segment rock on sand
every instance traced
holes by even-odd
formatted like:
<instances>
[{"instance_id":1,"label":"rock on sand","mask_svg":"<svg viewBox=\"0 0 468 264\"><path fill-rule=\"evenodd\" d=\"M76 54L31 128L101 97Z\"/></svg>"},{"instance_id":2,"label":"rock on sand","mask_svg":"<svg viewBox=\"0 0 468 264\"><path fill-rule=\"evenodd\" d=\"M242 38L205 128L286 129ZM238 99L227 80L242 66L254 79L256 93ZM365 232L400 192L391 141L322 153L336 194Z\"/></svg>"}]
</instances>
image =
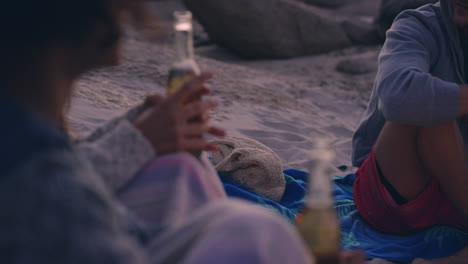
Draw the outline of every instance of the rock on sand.
<instances>
[{"instance_id":1,"label":"rock on sand","mask_svg":"<svg viewBox=\"0 0 468 264\"><path fill-rule=\"evenodd\" d=\"M228 0L185 0L184 2L198 20L202 24L212 40L241 56L251 58L285 58L322 53L351 46L353 42L348 35L342 25L344 19L333 14L332 10L323 9L293 0L238 0L234 1Z\"/></svg>"}]
</instances>

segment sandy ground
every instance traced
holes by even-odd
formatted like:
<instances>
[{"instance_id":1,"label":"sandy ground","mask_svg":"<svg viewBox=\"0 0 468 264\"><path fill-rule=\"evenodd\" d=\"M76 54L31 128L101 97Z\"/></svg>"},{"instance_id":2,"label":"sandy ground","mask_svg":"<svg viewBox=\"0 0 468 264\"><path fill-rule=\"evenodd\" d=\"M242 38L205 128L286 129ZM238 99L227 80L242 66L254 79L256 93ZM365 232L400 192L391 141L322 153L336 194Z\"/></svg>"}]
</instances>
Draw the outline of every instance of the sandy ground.
<instances>
[{"instance_id":1,"label":"sandy ground","mask_svg":"<svg viewBox=\"0 0 468 264\"><path fill-rule=\"evenodd\" d=\"M213 113L213 120L228 130L229 134L247 136L257 139L271 148L282 158L284 167L303 169L308 169L308 152L313 141L320 137L329 135L333 136L337 154L336 165L350 165L351 137L357 125L372 87L373 73L357 76L353 76L336 72L335 67L339 61L359 56L375 58L380 47L354 47L349 49L318 56L278 61L235 61L225 62L205 57L198 57L197 60L203 69L214 71L215 77L211 83L215 96L222 102L221 107ZM127 42L125 62L120 66L91 73L81 80L72 107L70 121L79 132L86 132L141 101L149 91L164 92L164 84L167 77L168 64L171 60L171 50L164 46L132 39ZM219 52L216 47L209 47L209 52L205 48L200 53L207 53Z\"/></svg>"},{"instance_id":2,"label":"sandy ground","mask_svg":"<svg viewBox=\"0 0 468 264\"><path fill-rule=\"evenodd\" d=\"M370 95L380 46L353 47L321 55L284 60L272 60L250 61L239 59L222 48L212 45L196 48L197 59L202 69L214 72L215 78L210 83L214 91L213 95L221 100L221 105L213 114L213 121L226 128L231 135L246 136L259 140L274 150L282 159L284 167L306 170L311 166L308 155L314 141L320 137L329 136L333 137L337 155L335 165L350 165L352 134L358 123ZM123 46L123 60L120 66L98 70L84 76L77 87L70 115L71 124L79 133L85 133L143 100L144 96L151 90L163 93L169 67L174 58L169 39L170 34L164 34L156 41L131 31ZM364 62L372 69L369 73L358 75L342 74L335 69L342 60ZM162 22L168 20L167 12L160 16ZM197 36L204 33L197 32Z\"/></svg>"}]
</instances>

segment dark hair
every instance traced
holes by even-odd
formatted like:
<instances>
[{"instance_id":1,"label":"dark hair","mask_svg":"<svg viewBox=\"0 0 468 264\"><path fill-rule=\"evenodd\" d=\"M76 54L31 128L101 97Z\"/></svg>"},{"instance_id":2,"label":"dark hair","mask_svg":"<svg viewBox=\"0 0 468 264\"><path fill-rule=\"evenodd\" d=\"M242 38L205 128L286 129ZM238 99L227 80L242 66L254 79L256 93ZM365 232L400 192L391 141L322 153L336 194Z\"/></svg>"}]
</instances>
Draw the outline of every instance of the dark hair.
<instances>
[{"instance_id":1,"label":"dark hair","mask_svg":"<svg viewBox=\"0 0 468 264\"><path fill-rule=\"evenodd\" d=\"M0 42L0 58L3 59L14 56L20 56L25 53L29 53L42 46L48 44L52 41L56 41L74 43L78 42L87 36L99 24L118 24L115 14L123 12L134 16L138 16L140 9L140 1L136 0L20 0L6 0L0 6L0 31L2 35Z\"/></svg>"},{"instance_id":2,"label":"dark hair","mask_svg":"<svg viewBox=\"0 0 468 264\"><path fill-rule=\"evenodd\" d=\"M123 17L129 18L136 22L143 22L144 18L140 0L5 0L0 5L0 32L2 36L0 43L0 91L8 94L13 91L6 91L8 85L2 85L2 81L8 82L8 78L22 73L25 68L31 63L31 57L41 54L50 44L79 45L91 35L99 35L99 40L95 47L104 52L118 41L120 36L121 21ZM65 118L63 114L62 129L66 130ZM43 92L31 88L31 93L39 94Z\"/></svg>"}]
</instances>

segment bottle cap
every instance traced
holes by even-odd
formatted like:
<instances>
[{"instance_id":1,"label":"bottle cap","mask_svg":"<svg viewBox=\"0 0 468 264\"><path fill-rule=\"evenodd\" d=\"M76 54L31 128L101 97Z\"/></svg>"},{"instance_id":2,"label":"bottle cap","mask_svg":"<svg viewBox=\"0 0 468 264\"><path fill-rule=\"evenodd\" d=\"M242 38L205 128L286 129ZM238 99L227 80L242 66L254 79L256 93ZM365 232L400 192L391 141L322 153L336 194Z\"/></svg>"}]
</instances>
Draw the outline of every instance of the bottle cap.
<instances>
[{"instance_id":1,"label":"bottle cap","mask_svg":"<svg viewBox=\"0 0 468 264\"><path fill-rule=\"evenodd\" d=\"M175 22L174 26L175 30L180 31L188 31L192 30L192 14L191 12L186 10L181 10L183 11L175 11L174 14L174 18Z\"/></svg>"}]
</instances>

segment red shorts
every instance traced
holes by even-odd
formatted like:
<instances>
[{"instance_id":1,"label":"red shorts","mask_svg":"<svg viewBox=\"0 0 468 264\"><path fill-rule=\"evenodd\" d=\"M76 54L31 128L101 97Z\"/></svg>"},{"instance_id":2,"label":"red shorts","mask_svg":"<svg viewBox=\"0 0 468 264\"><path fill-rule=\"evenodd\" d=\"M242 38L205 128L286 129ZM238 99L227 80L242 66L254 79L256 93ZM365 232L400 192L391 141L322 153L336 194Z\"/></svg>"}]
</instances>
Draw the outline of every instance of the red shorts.
<instances>
[{"instance_id":1,"label":"red shorts","mask_svg":"<svg viewBox=\"0 0 468 264\"><path fill-rule=\"evenodd\" d=\"M435 226L449 226L461 229L466 231L468 227L460 215L447 199L441 191L437 182L434 179L417 198L401 205L398 205L382 182L377 166L374 152L373 150L361 167L357 170L356 174L357 178L353 188L354 196L354 200L361 215L371 226L382 232L399 235L404 235L414 233Z\"/></svg>"}]
</instances>

